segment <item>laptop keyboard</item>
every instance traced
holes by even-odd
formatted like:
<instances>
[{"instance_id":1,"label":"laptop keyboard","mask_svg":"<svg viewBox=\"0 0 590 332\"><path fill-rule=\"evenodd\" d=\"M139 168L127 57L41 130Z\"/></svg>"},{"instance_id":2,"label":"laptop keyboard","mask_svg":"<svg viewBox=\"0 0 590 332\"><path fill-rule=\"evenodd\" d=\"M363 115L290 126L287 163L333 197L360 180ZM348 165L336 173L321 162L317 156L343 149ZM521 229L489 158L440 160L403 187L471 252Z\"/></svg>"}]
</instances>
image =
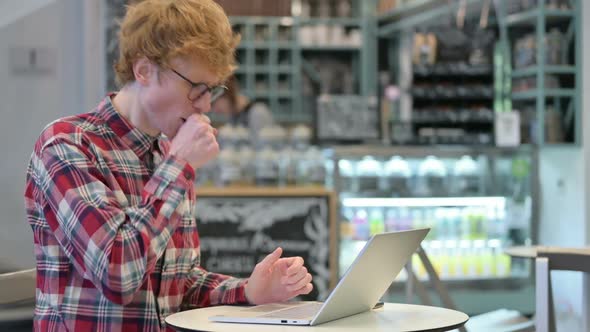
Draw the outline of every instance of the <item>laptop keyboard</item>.
<instances>
[{"instance_id":1,"label":"laptop keyboard","mask_svg":"<svg viewBox=\"0 0 590 332\"><path fill-rule=\"evenodd\" d=\"M292 308L296 306L296 304L290 303L273 303L269 304L258 305L245 309L244 309L240 311L255 312L259 312L263 313L268 312L273 312L278 310Z\"/></svg>"},{"instance_id":2,"label":"laptop keyboard","mask_svg":"<svg viewBox=\"0 0 590 332\"><path fill-rule=\"evenodd\" d=\"M284 309L277 310L260 316L258 317L273 318L282 318L297 319L301 319L313 316L317 313L323 304L324 303L315 302L313 303L305 304Z\"/></svg>"}]
</instances>

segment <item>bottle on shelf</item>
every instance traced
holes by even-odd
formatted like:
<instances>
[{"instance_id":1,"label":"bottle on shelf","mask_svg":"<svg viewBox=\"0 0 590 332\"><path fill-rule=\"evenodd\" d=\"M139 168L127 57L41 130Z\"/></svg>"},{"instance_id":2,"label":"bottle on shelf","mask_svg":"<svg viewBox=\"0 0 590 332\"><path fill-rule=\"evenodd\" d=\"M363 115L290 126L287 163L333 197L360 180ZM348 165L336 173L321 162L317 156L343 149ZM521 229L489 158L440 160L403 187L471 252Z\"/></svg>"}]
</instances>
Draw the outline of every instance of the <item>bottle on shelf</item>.
<instances>
[{"instance_id":1,"label":"bottle on shelf","mask_svg":"<svg viewBox=\"0 0 590 332\"><path fill-rule=\"evenodd\" d=\"M393 208L388 208L386 212L385 221L385 228L387 232L397 231L399 229L398 226L398 214L397 209Z\"/></svg>"},{"instance_id":2,"label":"bottle on shelf","mask_svg":"<svg viewBox=\"0 0 590 332\"><path fill-rule=\"evenodd\" d=\"M455 195L466 196L470 196L479 195L481 191L481 184L480 186L481 176L479 167L472 157L467 155L462 157L457 161L455 163L453 170L453 192Z\"/></svg>"},{"instance_id":3,"label":"bottle on shelf","mask_svg":"<svg viewBox=\"0 0 590 332\"><path fill-rule=\"evenodd\" d=\"M353 223L354 215L354 209L347 207L343 209L342 218L340 224L340 236L341 240L345 241L349 241L353 239L355 234L354 233Z\"/></svg>"},{"instance_id":4,"label":"bottle on shelf","mask_svg":"<svg viewBox=\"0 0 590 332\"><path fill-rule=\"evenodd\" d=\"M340 188L341 192L353 192L351 193L357 192L358 187L355 168L355 165L352 160L342 159L338 161L338 169L340 177Z\"/></svg>"},{"instance_id":5,"label":"bottle on shelf","mask_svg":"<svg viewBox=\"0 0 590 332\"><path fill-rule=\"evenodd\" d=\"M375 195L379 193L381 187L380 182L381 177L382 173L382 167L381 163L371 156L365 156L358 162L356 171L358 183L358 189L361 193L369 195Z\"/></svg>"},{"instance_id":6,"label":"bottle on shelf","mask_svg":"<svg viewBox=\"0 0 590 332\"><path fill-rule=\"evenodd\" d=\"M369 223L370 235L373 235L383 233L385 230L385 220L383 214L383 212L381 208L372 208L370 214Z\"/></svg>"},{"instance_id":7,"label":"bottle on shelf","mask_svg":"<svg viewBox=\"0 0 590 332\"><path fill-rule=\"evenodd\" d=\"M326 178L326 166L325 159L321 151L317 147L313 146L309 146L303 157L307 164L306 177L298 177L298 184L317 185L324 185Z\"/></svg>"},{"instance_id":8,"label":"bottle on shelf","mask_svg":"<svg viewBox=\"0 0 590 332\"><path fill-rule=\"evenodd\" d=\"M422 196L426 196L441 197L446 195L447 191L447 185L446 181L447 175L447 170L444 164L435 156L429 156L419 165L418 178L418 193Z\"/></svg>"},{"instance_id":9,"label":"bottle on shelf","mask_svg":"<svg viewBox=\"0 0 590 332\"><path fill-rule=\"evenodd\" d=\"M425 227L429 227L431 229L430 230L426 237L426 240L432 240L437 238L437 233L438 235L439 228L437 224L437 220L435 214L435 209L433 208L427 208L425 213L424 216L424 223Z\"/></svg>"},{"instance_id":10,"label":"bottle on shelf","mask_svg":"<svg viewBox=\"0 0 590 332\"><path fill-rule=\"evenodd\" d=\"M385 180L385 189L392 194L392 197L409 197L410 195L412 172L408 162L399 156L393 156L390 160L386 162L383 171L383 176Z\"/></svg>"},{"instance_id":11,"label":"bottle on shelf","mask_svg":"<svg viewBox=\"0 0 590 332\"><path fill-rule=\"evenodd\" d=\"M234 147L229 145L222 149L219 155L218 162L218 172L216 181L216 185L220 187L235 185L239 184L239 182L242 177L241 169L240 164L237 153Z\"/></svg>"},{"instance_id":12,"label":"bottle on shelf","mask_svg":"<svg viewBox=\"0 0 590 332\"><path fill-rule=\"evenodd\" d=\"M399 209L398 230L401 230L400 231L412 229L413 225L413 222L412 217L410 214L410 210L406 207L402 207Z\"/></svg>"},{"instance_id":13,"label":"bottle on shelf","mask_svg":"<svg viewBox=\"0 0 590 332\"><path fill-rule=\"evenodd\" d=\"M366 209L361 208L357 210L353 219L354 237L355 240L366 240L369 238L370 232L368 217Z\"/></svg>"}]
</instances>

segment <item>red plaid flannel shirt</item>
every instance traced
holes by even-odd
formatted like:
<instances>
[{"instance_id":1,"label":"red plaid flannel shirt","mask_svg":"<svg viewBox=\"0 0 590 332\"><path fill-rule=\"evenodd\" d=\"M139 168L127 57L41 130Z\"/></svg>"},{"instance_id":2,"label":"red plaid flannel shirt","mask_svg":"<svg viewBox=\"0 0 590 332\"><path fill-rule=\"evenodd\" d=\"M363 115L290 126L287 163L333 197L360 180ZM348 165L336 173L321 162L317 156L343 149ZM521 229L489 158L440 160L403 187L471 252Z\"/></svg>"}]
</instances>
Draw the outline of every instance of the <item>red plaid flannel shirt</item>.
<instances>
[{"instance_id":1,"label":"red plaid flannel shirt","mask_svg":"<svg viewBox=\"0 0 590 332\"><path fill-rule=\"evenodd\" d=\"M45 128L35 146L27 172L25 199L27 218L33 230L37 270L35 331L160 331L166 329L164 317L183 309L220 304L246 303L244 288L246 280L208 272L200 267L199 239L194 217L195 197L193 185L194 171L186 162L168 155L169 141L163 138L151 137L135 128L115 110L111 102L112 95L104 99L96 109L90 113L63 118Z\"/></svg>"}]
</instances>

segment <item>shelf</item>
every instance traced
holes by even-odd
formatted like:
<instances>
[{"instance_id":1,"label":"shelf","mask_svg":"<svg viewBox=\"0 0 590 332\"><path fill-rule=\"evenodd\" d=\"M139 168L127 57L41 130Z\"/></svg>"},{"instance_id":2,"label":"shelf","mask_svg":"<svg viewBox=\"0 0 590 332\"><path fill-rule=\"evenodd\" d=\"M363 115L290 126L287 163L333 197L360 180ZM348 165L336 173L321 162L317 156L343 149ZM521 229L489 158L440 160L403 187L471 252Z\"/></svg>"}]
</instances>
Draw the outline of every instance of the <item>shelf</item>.
<instances>
[{"instance_id":1,"label":"shelf","mask_svg":"<svg viewBox=\"0 0 590 332\"><path fill-rule=\"evenodd\" d=\"M242 42L236 47L239 49L270 49L272 48L289 50L294 48L293 43L294 42L267 43L269 42Z\"/></svg>"},{"instance_id":2,"label":"shelf","mask_svg":"<svg viewBox=\"0 0 590 332\"><path fill-rule=\"evenodd\" d=\"M289 99L293 97L291 91L280 91L276 93L276 96L281 99Z\"/></svg>"},{"instance_id":3,"label":"shelf","mask_svg":"<svg viewBox=\"0 0 590 332\"><path fill-rule=\"evenodd\" d=\"M485 96L481 95L479 96L475 95L459 96L445 96L441 95L427 96L420 96L413 94L412 95L413 99L416 100L434 100L438 101L442 100L447 101L457 100L459 101L468 100L470 101L475 100L479 101L486 100L493 100L495 96Z\"/></svg>"},{"instance_id":4,"label":"shelf","mask_svg":"<svg viewBox=\"0 0 590 332\"><path fill-rule=\"evenodd\" d=\"M469 206L493 206L503 208L506 203L506 197L427 197L405 198L355 198L346 198L342 199L342 206L349 207L427 207L450 206L456 207Z\"/></svg>"},{"instance_id":5,"label":"shelf","mask_svg":"<svg viewBox=\"0 0 590 332\"><path fill-rule=\"evenodd\" d=\"M493 76L493 67L488 65L476 66L447 66L447 68L439 65L435 65L433 66L414 66L413 72L415 77L423 78L424 77L466 77L489 76Z\"/></svg>"},{"instance_id":6,"label":"shelf","mask_svg":"<svg viewBox=\"0 0 590 332\"><path fill-rule=\"evenodd\" d=\"M292 92L290 91L282 91L274 93L272 93L269 91L254 91L253 93L253 97L256 98L267 98L265 99L275 98L288 99L293 98Z\"/></svg>"},{"instance_id":7,"label":"shelf","mask_svg":"<svg viewBox=\"0 0 590 332\"><path fill-rule=\"evenodd\" d=\"M287 16L230 16L230 21L232 25L242 24L247 25L245 24L254 25L263 25L276 24L284 26L289 26L293 25L294 21L293 17Z\"/></svg>"},{"instance_id":8,"label":"shelf","mask_svg":"<svg viewBox=\"0 0 590 332\"><path fill-rule=\"evenodd\" d=\"M254 91L253 94L254 98L261 98L270 99L273 94L267 91Z\"/></svg>"},{"instance_id":9,"label":"shelf","mask_svg":"<svg viewBox=\"0 0 590 332\"><path fill-rule=\"evenodd\" d=\"M512 274L505 276L475 276L471 277L467 276L463 277L451 277L439 276L442 282L444 282L447 287L452 288L464 287L473 288L480 288L484 287L488 289L494 287L493 285L499 286L500 285L504 286L518 284L525 282L529 282L530 276L524 273ZM393 283L393 287L404 285L406 281L400 278L395 280ZM422 281L428 281L428 278L417 278Z\"/></svg>"},{"instance_id":10,"label":"shelf","mask_svg":"<svg viewBox=\"0 0 590 332\"><path fill-rule=\"evenodd\" d=\"M576 94L576 91L571 89L544 89L540 92L546 98L574 98ZM512 100L533 100L537 98L538 91L537 89L533 89L529 91L520 92L516 92L512 93Z\"/></svg>"},{"instance_id":11,"label":"shelf","mask_svg":"<svg viewBox=\"0 0 590 332\"><path fill-rule=\"evenodd\" d=\"M545 14L545 19L547 24L552 24L569 20L574 18L575 13L571 10L542 10L537 8L532 10L525 11L514 14L508 15L506 18L506 26L533 26L537 23L537 19L539 15Z\"/></svg>"},{"instance_id":12,"label":"shelf","mask_svg":"<svg viewBox=\"0 0 590 332\"><path fill-rule=\"evenodd\" d=\"M556 74L571 75L575 75L577 71L576 72L576 67L567 65L549 65L544 67L543 74ZM531 76L536 75L539 70L541 70L541 66L531 66L525 68L519 69L515 69L512 73L512 78L519 78Z\"/></svg>"},{"instance_id":13,"label":"shelf","mask_svg":"<svg viewBox=\"0 0 590 332\"><path fill-rule=\"evenodd\" d=\"M313 51L322 52L326 51L341 52L354 52L359 51L361 50L361 46L344 45L327 45L323 46L313 45L302 45L301 47L302 51Z\"/></svg>"},{"instance_id":14,"label":"shelf","mask_svg":"<svg viewBox=\"0 0 590 332\"><path fill-rule=\"evenodd\" d=\"M319 24L332 25L338 25L354 27L359 27L362 25L362 21L360 18L348 17L332 17L328 18L300 18L299 21L300 25L315 25Z\"/></svg>"},{"instance_id":15,"label":"shelf","mask_svg":"<svg viewBox=\"0 0 590 332\"><path fill-rule=\"evenodd\" d=\"M401 155L408 158L424 158L433 154L433 146L399 145L370 145L358 145L334 146L330 148L335 158L342 159L357 159L370 154L376 158L389 158L393 155ZM483 154L497 156L510 156L522 154L529 155L535 151L535 146L524 144L518 147L473 146L469 145L437 145L435 154L440 158L459 158L465 155L479 155Z\"/></svg>"},{"instance_id":16,"label":"shelf","mask_svg":"<svg viewBox=\"0 0 590 332\"><path fill-rule=\"evenodd\" d=\"M277 73L284 74L291 74L293 70L293 67L288 65L283 65L276 67L277 69L276 68Z\"/></svg>"},{"instance_id":17,"label":"shelf","mask_svg":"<svg viewBox=\"0 0 590 332\"><path fill-rule=\"evenodd\" d=\"M291 66L285 66L273 67L262 65L248 66L244 65L240 65L236 71L236 73L240 74L253 73L258 73L267 74L271 73L284 74L289 75L287 74L292 74L293 71Z\"/></svg>"},{"instance_id":18,"label":"shelf","mask_svg":"<svg viewBox=\"0 0 590 332\"><path fill-rule=\"evenodd\" d=\"M464 129L465 127L470 128L473 126L481 127L484 126L494 126L494 120L486 120L475 121L473 120L469 121L465 121L431 120L422 120L414 119L411 123L417 126L423 127L427 127L462 128Z\"/></svg>"},{"instance_id":19,"label":"shelf","mask_svg":"<svg viewBox=\"0 0 590 332\"><path fill-rule=\"evenodd\" d=\"M390 21L395 21L407 17L421 13L440 6L440 1L434 0L417 0L409 2L408 4L399 6L389 11L378 16L378 22L382 23Z\"/></svg>"}]
</instances>

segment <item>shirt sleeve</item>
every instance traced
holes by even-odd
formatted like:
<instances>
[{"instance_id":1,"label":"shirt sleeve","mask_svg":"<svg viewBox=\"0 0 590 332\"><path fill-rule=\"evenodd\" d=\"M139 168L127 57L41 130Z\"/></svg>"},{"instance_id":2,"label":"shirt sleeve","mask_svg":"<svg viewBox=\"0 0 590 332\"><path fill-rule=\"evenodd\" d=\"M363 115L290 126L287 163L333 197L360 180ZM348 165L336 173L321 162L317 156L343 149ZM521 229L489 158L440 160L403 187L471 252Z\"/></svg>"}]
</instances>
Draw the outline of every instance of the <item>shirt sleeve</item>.
<instances>
[{"instance_id":1,"label":"shirt sleeve","mask_svg":"<svg viewBox=\"0 0 590 332\"><path fill-rule=\"evenodd\" d=\"M234 278L226 275L209 272L205 270L199 265L194 265L189 274L189 279L186 285L186 289L184 293L183 304L183 309L188 309L198 307L205 307L213 305L230 304L249 304L245 294L245 287L247 279Z\"/></svg>"},{"instance_id":2,"label":"shirt sleeve","mask_svg":"<svg viewBox=\"0 0 590 332\"><path fill-rule=\"evenodd\" d=\"M44 201L46 219L57 240L76 270L95 285L107 298L115 303L124 305L132 301L133 297L154 267L179 223L180 216L176 211L192 182L194 171L187 163L172 156L165 158L144 187L142 194L142 203L138 206L121 206L119 198L126 193L108 187L92 153L67 137L55 137L32 155L33 178L39 189L37 200Z\"/></svg>"}]
</instances>

